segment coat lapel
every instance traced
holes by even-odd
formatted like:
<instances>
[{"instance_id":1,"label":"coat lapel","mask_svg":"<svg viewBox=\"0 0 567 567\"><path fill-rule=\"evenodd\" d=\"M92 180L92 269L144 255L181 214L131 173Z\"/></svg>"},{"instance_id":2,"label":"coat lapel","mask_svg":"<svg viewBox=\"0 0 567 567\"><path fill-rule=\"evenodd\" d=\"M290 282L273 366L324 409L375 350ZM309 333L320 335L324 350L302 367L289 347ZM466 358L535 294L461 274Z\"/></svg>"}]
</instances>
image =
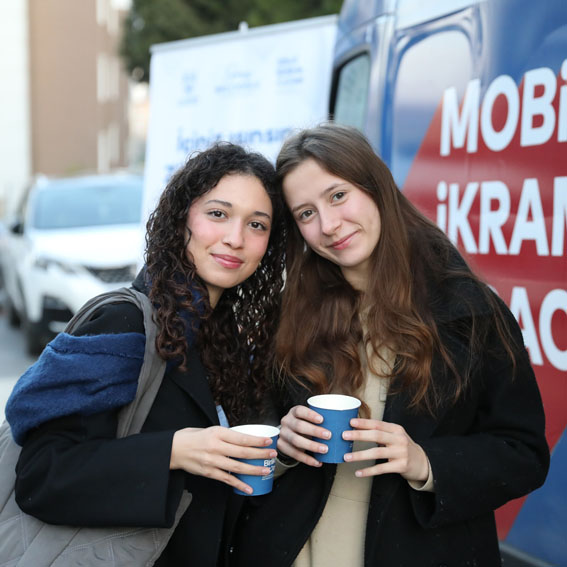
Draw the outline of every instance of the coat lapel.
<instances>
[{"instance_id":1,"label":"coat lapel","mask_svg":"<svg viewBox=\"0 0 567 567\"><path fill-rule=\"evenodd\" d=\"M187 357L187 371L182 371L177 368L171 374L171 380L176 383L179 387L191 397L213 425L218 425L219 423L216 407L207 379L206 371L195 348L190 348Z\"/></svg>"},{"instance_id":2,"label":"coat lapel","mask_svg":"<svg viewBox=\"0 0 567 567\"><path fill-rule=\"evenodd\" d=\"M419 443L419 439L429 438L434 431L439 421L439 417L435 418L425 411L418 411L409 409L410 399L408 395L404 392L400 392L395 394L389 395L386 403L383 420L387 422L394 423L401 425L415 442Z\"/></svg>"},{"instance_id":3,"label":"coat lapel","mask_svg":"<svg viewBox=\"0 0 567 567\"><path fill-rule=\"evenodd\" d=\"M441 397L444 401L435 411L434 416L425 409L410 409L411 397L408 391L390 392L387 398L384 413L383 420L387 422L396 423L402 426L416 444L421 440L429 438L442 421L450 406L449 402L453 395L452 391L453 385L447 377L447 370L439 355L435 355L433 360L432 367L432 375Z\"/></svg>"}]
</instances>

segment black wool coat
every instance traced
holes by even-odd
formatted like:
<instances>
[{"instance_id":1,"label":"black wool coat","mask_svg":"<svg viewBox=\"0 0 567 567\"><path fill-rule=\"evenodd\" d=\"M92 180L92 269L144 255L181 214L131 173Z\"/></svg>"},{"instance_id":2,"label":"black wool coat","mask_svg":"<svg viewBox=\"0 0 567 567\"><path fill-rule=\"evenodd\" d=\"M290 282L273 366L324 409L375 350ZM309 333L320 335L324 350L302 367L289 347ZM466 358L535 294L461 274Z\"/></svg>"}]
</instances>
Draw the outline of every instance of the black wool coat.
<instances>
[{"instance_id":1,"label":"black wool coat","mask_svg":"<svg viewBox=\"0 0 567 567\"><path fill-rule=\"evenodd\" d=\"M173 434L176 430L188 427L203 428L219 424L216 408L198 352L191 348L187 362L187 372L174 367L167 370L156 398L140 434L116 440L117 412L111 411L88 416L72 415L47 422L28 435L23 447L17 467L16 499L19 505L26 512L48 523L84 526L132 526L171 527L183 489L193 494L191 504L181 519L168 545L155 565L159 567L175 567L182 565L213 567L224 563L224 531L231 529L244 497L233 494L232 489L223 483L180 471L170 471L169 466ZM92 319L77 331L76 335L132 332L144 333L142 314L133 304L122 303L102 307Z\"/></svg>"},{"instance_id":2,"label":"black wool coat","mask_svg":"<svg viewBox=\"0 0 567 567\"><path fill-rule=\"evenodd\" d=\"M470 327L471 306L479 321L491 316L488 304L479 294L465 285L449 293L432 296L433 309L442 340L460 371L470 361L474 370L469 386L456 404L444 402L434 416L409 409L409 396L403 392L389 395L383 419L403 426L412 439L423 447L429 459L434 479L434 492L415 492L399 474L385 474L373 478L365 538L365 567L495 567L501 565L494 515L496 508L539 487L544 481L549 465L549 452L544 433L544 413L538 387L525 348L521 347L515 369L503 354L503 349L493 329L479 355L471 360L464 335ZM319 469L300 464L276 480L272 494L248 500L231 547L232 567L243 567L264 564L273 567L286 567L292 564L320 518L333 482L336 466L325 464ZM450 372L438 356L433 362L433 377L440 392L450 395L453 385ZM523 345L520 329L506 306L502 303L506 324L519 345ZM304 403L308 393L296 393L291 405Z\"/></svg>"}]
</instances>

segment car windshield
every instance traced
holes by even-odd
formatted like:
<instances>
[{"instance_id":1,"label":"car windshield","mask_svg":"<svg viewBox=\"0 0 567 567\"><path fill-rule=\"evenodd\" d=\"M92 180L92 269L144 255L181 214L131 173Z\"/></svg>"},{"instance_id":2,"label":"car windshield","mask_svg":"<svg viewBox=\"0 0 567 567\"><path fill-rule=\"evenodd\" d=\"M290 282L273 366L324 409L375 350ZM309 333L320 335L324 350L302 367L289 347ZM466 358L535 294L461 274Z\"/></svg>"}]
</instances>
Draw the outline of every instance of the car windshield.
<instances>
[{"instance_id":1,"label":"car windshield","mask_svg":"<svg viewBox=\"0 0 567 567\"><path fill-rule=\"evenodd\" d=\"M60 229L81 227L139 223L141 218L142 182L137 180L124 181L103 185L94 184L90 185L79 185L71 187L67 184L61 186L53 185L39 192L36 196L35 207L32 224L36 229Z\"/></svg>"}]
</instances>

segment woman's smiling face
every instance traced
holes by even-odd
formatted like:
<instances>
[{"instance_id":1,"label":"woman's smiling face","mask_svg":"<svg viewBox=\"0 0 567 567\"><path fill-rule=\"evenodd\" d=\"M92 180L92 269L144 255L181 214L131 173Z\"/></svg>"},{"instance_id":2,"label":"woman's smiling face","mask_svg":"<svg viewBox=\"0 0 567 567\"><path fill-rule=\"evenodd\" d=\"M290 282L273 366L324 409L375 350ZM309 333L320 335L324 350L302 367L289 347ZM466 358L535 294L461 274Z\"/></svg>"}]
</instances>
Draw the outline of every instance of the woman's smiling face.
<instances>
[{"instance_id":1,"label":"woman's smiling face","mask_svg":"<svg viewBox=\"0 0 567 567\"><path fill-rule=\"evenodd\" d=\"M364 191L349 182L326 171L314 159L307 159L286 175L283 181L283 189L286 202L304 239L313 251L339 266L345 278L355 289L364 290L367 282L370 259L379 241L381 229L380 213L374 200Z\"/></svg>"},{"instance_id":2,"label":"woman's smiling face","mask_svg":"<svg viewBox=\"0 0 567 567\"><path fill-rule=\"evenodd\" d=\"M216 305L224 289L233 287L243 282L256 270L266 251L269 239L273 214L271 201L264 187L258 178L249 175L236 174L223 177L215 187L194 201L188 211L187 226L191 234L186 250L189 257L196 266L197 275L202 279L208 290L212 308Z\"/></svg>"}]
</instances>

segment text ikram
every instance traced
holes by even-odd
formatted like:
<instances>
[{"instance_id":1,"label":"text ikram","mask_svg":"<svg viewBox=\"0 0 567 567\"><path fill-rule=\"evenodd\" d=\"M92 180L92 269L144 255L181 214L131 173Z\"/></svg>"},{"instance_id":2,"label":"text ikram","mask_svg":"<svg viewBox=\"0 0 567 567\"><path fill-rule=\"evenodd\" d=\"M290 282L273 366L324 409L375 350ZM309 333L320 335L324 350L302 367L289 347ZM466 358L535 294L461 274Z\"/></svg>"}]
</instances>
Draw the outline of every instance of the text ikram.
<instances>
[{"instance_id":1,"label":"text ikram","mask_svg":"<svg viewBox=\"0 0 567 567\"><path fill-rule=\"evenodd\" d=\"M567 60L564 60L561 66L559 81L551 68L544 67L531 70L525 73L522 95L512 77L505 75L498 76L489 84L481 104L480 100L481 86L480 79L474 79L468 83L460 112L456 87L447 88L443 93L440 147L440 156L449 156L452 148L462 148L466 146L467 153L475 153L478 149L478 138L480 133L485 144L490 150L497 152L507 148L520 126L520 145L525 147L544 144L551 139L557 127L557 142L567 142L567 85L559 83L567 81ZM505 97L508 109L504 125L497 130L493 123L493 109L498 97ZM559 88L559 100L557 114L553 105L557 90Z\"/></svg>"},{"instance_id":2,"label":"text ikram","mask_svg":"<svg viewBox=\"0 0 567 567\"><path fill-rule=\"evenodd\" d=\"M544 212L538 179L528 178L524 180L517 209L512 208L509 188L503 181L497 180L479 182L471 181L466 184L462 193L458 183L439 182L437 186L437 224L445 232L454 244L458 244L459 236L468 254L488 254L492 251L500 255L519 255L524 243L530 241L534 243L538 256L563 256L565 252L565 243L567 231L567 176L557 176L553 182L553 210ZM478 234L476 239L469 221L469 213L478 194L480 198L480 208ZM515 220L508 243L503 232L503 227L511 218ZM546 218L551 218L551 235L546 231Z\"/></svg>"}]
</instances>

